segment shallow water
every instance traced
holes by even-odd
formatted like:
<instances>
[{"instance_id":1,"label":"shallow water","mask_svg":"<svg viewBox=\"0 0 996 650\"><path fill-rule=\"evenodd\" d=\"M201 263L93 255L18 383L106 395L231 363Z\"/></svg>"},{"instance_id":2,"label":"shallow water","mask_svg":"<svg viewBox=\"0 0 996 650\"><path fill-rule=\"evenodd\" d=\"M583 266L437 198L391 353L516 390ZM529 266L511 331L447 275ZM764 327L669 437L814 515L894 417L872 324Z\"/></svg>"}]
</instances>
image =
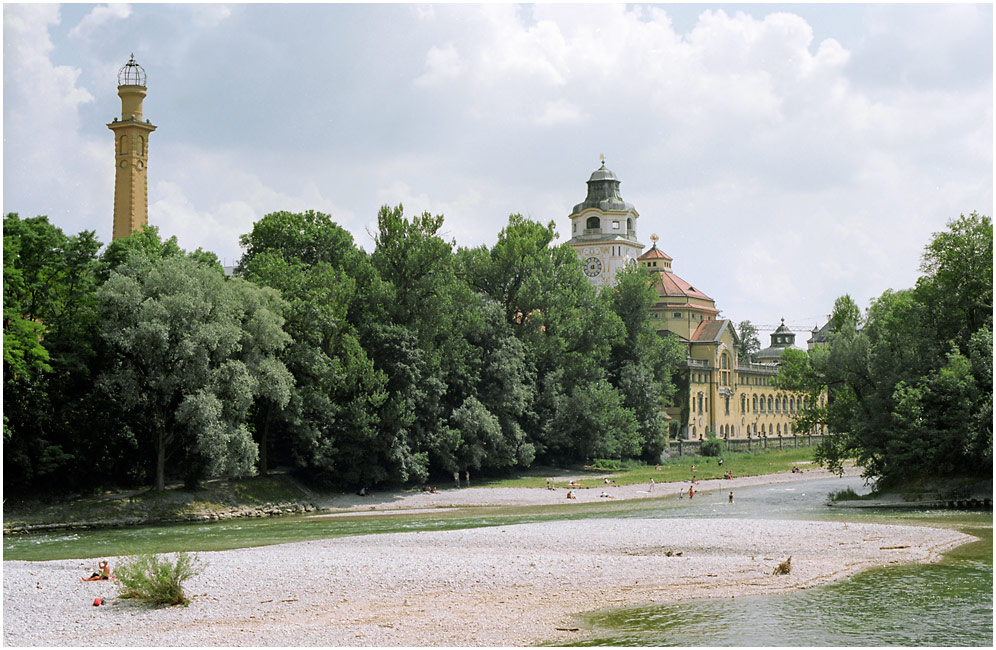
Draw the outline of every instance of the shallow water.
<instances>
[{"instance_id":1,"label":"shallow water","mask_svg":"<svg viewBox=\"0 0 996 650\"><path fill-rule=\"evenodd\" d=\"M826 495L835 490L850 488L859 493L867 490L859 478L842 478L757 486L736 490L734 505L728 503L728 491L701 492L692 500L671 496L659 499L527 507L480 507L434 510L417 513L341 516L288 516L264 518L247 518L205 523L151 525L99 530L44 533L4 536L4 560L45 560L115 556L146 552L201 551L221 550L365 534L443 530L535 522L548 520L611 517L667 518L682 517L731 517L780 519L839 518L839 510L825 507ZM848 519L869 518L865 512L845 512Z\"/></svg>"},{"instance_id":2,"label":"shallow water","mask_svg":"<svg viewBox=\"0 0 996 650\"><path fill-rule=\"evenodd\" d=\"M954 527L982 540L953 549L937 564L890 567L864 572L841 582L787 594L708 600L607 611L588 618L596 636L572 645L607 646L993 646L993 575L992 512L980 512L826 508L820 495L840 488L841 482L832 480L790 485L772 485L741 489L735 496L738 515L786 519L819 519ZM706 497L697 509L663 516L720 516L728 505L718 494Z\"/></svg>"}]
</instances>

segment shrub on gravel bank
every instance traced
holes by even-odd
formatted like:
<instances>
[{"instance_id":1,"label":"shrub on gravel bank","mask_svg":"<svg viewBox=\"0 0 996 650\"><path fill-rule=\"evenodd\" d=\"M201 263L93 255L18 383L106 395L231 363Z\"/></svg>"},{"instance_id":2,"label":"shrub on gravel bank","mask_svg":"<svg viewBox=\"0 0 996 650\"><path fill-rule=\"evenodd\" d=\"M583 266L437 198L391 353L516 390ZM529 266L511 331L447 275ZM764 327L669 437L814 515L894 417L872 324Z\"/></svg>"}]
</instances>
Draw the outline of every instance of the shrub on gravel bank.
<instances>
[{"instance_id":1,"label":"shrub on gravel bank","mask_svg":"<svg viewBox=\"0 0 996 650\"><path fill-rule=\"evenodd\" d=\"M143 554L126 559L118 568L116 572L121 590L120 597L144 600L154 605L187 605L189 601L182 588L182 583L201 572L201 564L196 555L184 552L175 554L175 562L171 563L167 557L150 554Z\"/></svg>"}]
</instances>

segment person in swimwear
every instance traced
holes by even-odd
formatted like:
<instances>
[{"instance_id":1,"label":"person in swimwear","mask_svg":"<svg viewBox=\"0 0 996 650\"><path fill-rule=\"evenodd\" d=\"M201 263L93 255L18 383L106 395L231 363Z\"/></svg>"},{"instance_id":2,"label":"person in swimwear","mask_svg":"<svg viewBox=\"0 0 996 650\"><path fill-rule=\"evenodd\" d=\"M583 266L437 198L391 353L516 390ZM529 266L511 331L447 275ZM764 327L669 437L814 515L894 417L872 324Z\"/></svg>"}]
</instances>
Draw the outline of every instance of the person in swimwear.
<instances>
[{"instance_id":1,"label":"person in swimwear","mask_svg":"<svg viewBox=\"0 0 996 650\"><path fill-rule=\"evenodd\" d=\"M99 572L94 572L89 578L85 578L82 580L86 581L109 580L111 576L110 571L110 564L105 560L103 560L98 563Z\"/></svg>"}]
</instances>

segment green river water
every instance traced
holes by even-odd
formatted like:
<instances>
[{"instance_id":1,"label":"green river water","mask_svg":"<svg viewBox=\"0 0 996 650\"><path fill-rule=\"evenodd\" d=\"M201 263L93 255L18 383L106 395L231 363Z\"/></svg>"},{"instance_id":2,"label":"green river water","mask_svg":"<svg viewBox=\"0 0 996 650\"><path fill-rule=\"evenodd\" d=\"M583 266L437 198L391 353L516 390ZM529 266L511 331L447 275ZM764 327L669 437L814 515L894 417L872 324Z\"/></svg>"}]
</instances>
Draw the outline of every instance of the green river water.
<instances>
[{"instance_id":1,"label":"green river water","mask_svg":"<svg viewBox=\"0 0 996 650\"><path fill-rule=\"evenodd\" d=\"M993 646L993 565L991 512L934 511L895 511L825 507L827 493L849 487L859 492L864 489L859 479L847 478L765 485L738 489L734 508L726 504L726 493L700 493L693 504L671 498L585 505L503 508L464 508L420 514L247 519L206 524L147 526L113 530L4 536L4 560L42 560L115 556L140 552L207 551L352 535L493 526L557 519L731 517L791 520L812 519L926 525L954 528L979 537L981 541L954 549L938 564L889 567L863 573L841 582L789 594L708 600L600 612L587 618L595 633L584 645L661 646Z\"/></svg>"}]
</instances>

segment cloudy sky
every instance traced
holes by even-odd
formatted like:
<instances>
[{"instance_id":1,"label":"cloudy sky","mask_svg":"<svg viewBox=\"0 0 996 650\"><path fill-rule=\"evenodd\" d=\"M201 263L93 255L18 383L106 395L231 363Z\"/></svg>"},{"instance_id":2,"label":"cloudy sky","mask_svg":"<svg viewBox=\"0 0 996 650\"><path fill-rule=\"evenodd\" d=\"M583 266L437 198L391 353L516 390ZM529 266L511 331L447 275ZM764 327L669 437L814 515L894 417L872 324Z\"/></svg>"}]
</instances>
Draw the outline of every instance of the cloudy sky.
<instances>
[{"instance_id":1,"label":"cloudy sky","mask_svg":"<svg viewBox=\"0 0 996 650\"><path fill-rule=\"evenodd\" d=\"M445 215L444 231L461 246L491 245L513 211L569 231L568 212L585 197L585 182L603 155L621 181L621 195L638 209L637 237L648 246L655 232L676 273L715 299L724 317L774 328L781 319L801 330L823 322L836 297L847 292L863 306L885 290L914 284L923 246L948 220L973 210L993 215L993 18L991 5L774 5L246 4L3 4L3 212L47 216L69 234L92 228L103 242L110 241L114 175L113 137L105 125L120 114L115 75L133 53L148 75L144 115L160 128L150 137L149 220L190 250L203 246L231 264L241 254L237 238L269 211L315 209L332 215L369 252L378 206L403 203L408 214L425 211Z\"/></svg>"}]
</instances>

